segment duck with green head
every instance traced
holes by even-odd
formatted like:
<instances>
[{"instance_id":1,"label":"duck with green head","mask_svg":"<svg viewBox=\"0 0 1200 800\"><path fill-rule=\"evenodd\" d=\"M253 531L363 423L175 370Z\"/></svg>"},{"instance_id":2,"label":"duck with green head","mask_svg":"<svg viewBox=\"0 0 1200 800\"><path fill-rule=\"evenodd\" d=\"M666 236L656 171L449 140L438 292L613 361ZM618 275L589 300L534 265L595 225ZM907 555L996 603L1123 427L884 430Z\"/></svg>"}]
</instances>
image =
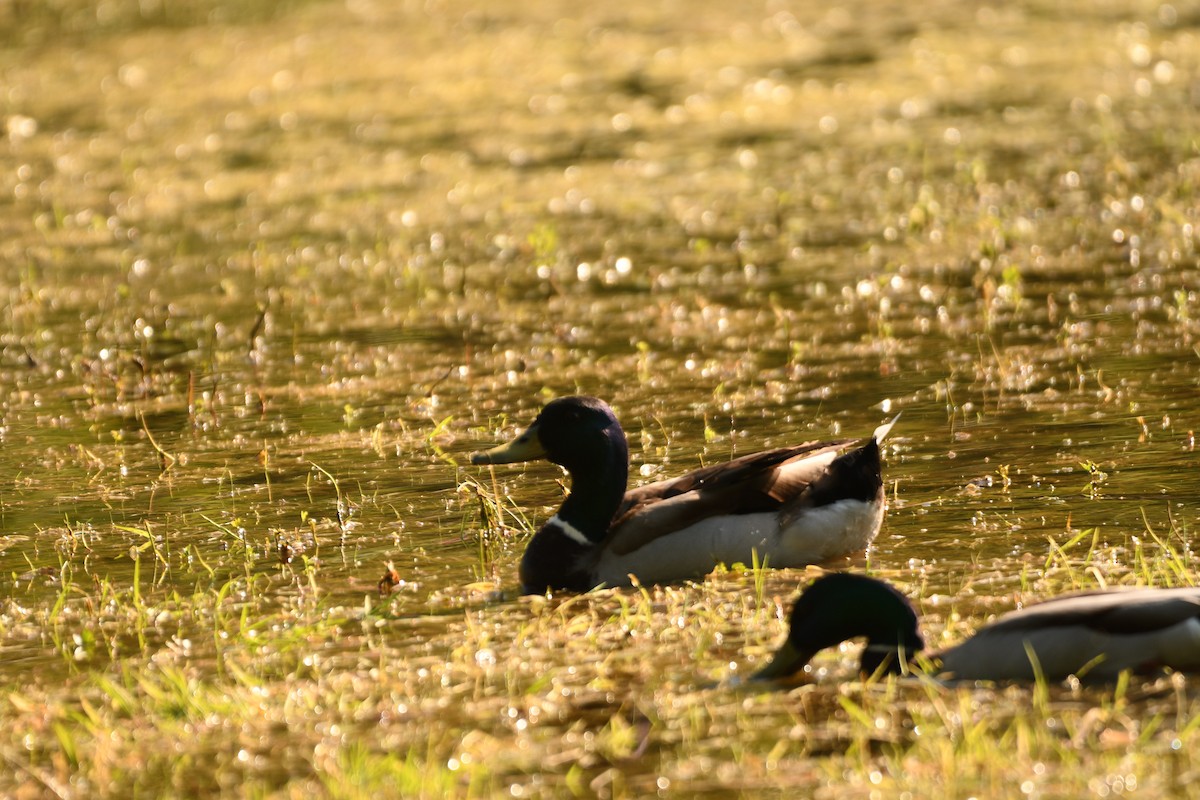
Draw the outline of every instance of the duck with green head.
<instances>
[{"instance_id":1,"label":"duck with green head","mask_svg":"<svg viewBox=\"0 0 1200 800\"><path fill-rule=\"evenodd\" d=\"M942 677L958 680L1034 680L1039 674L1048 680L1061 680L1070 675L1105 680L1114 678L1123 671L1152 672L1165 667L1183 671L1200 670L1200 587L1098 591L1057 597L1002 616L959 645L927 657ZM817 652L854 638L866 639L859 666L863 674L907 671L924 646L915 610L907 598L886 582L851 573L832 573L817 579L796 599L788 637L768 665L753 677L760 680L785 678L801 670Z\"/></svg>"},{"instance_id":2,"label":"duck with green head","mask_svg":"<svg viewBox=\"0 0 1200 800\"><path fill-rule=\"evenodd\" d=\"M643 583L662 583L702 577L718 564L751 563L755 557L773 567L796 567L826 561L865 550L879 530L885 510L878 441L891 426L882 426L869 441L846 439L809 443L756 453L627 491L629 455L625 434L609 406L597 398L574 396L548 402L528 429L510 443L471 456L474 464L500 464L545 459L561 466L571 475L571 490L560 509L533 536L521 561L520 574L523 591L538 594L550 589L583 591L599 586L629 586L631 574Z\"/></svg>"}]
</instances>

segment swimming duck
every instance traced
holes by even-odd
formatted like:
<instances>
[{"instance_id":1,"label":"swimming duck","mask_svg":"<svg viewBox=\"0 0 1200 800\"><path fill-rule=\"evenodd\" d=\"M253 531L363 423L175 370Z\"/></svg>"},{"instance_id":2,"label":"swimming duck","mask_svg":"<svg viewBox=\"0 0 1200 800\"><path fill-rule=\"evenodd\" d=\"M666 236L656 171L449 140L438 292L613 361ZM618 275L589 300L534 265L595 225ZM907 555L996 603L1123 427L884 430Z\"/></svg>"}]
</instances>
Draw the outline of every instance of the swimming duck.
<instances>
[{"instance_id":1,"label":"swimming duck","mask_svg":"<svg viewBox=\"0 0 1200 800\"><path fill-rule=\"evenodd\" d=\"M756 453L627 491L629 455L625 434L609 406L595 397L570 396L548 402L528 429L511 442L472 456L473 464L499 464L545 459L564 467L571 476L571 490L560 508L533 536L521 560L520 577L524 593L542 593L549 589L584 591L600 586L627 586L633 574L641 583L662 583L701 577L719 564L750 563L755 556L772 567L794 567L817 563L865 550L879 531L885 508L878 442L890 429L890 422L867 441L848 439L808 443Z\"/></svg>"},{"instance_id":2,"label":"swimming duck","mask_svg":"<svg viewBox=\"0 0 1200 800\"><path fill-rule=\"evenodd\" d=\"M1200 669L1200 587L1095 591L1058 597L1004 615L959 645L929 657L942 677L963 680L1034 680L1039 672L1048 680L1060 680L1072 675L1109 680L1126 669L1144 673L1165 667L1181 670ZM915 610L906 597L887 583L861 575L833 572L814 581L795 601L788 638L755 679L783 678L800 670L818 651L858 636L866 639L860 665L862 674L903 671L924 646Z\"/></svg>"}]
</instances>

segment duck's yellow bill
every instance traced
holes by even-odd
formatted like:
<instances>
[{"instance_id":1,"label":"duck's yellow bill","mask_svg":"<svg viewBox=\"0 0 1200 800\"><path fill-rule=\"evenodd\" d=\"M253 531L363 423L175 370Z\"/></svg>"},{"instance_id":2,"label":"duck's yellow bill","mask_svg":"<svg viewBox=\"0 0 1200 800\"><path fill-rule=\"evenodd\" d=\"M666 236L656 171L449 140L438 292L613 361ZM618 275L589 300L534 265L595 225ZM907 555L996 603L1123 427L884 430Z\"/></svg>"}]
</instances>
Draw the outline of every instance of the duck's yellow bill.
<instances>
[{"instance_id":1,"label":"duck's yellow bill","mask_svg":"<svg viewBox=\"0 0 1200 800\"><path fill-rule=\"evenodd\" d=\"M799 650L786 640L773 656L771 662L751 676L750 680L757 681L763 681L778 680L790 677L804 667L812 657L812 653L807 653Z\"/></svg>"},{"instance_id":2,"label":"duck's yellow bill","mask_svg":"<svg viewBox=\"0 0 1200 800\"><path fill-rule=\"evenodd\" d=\"M535 460L546 456L546 452L541 443L535 423L514 440L508 443L485 451L477 452L471 455L471 462L476 465L485 464L501 464L521 462Z\"/></svg>"}]
</instances>

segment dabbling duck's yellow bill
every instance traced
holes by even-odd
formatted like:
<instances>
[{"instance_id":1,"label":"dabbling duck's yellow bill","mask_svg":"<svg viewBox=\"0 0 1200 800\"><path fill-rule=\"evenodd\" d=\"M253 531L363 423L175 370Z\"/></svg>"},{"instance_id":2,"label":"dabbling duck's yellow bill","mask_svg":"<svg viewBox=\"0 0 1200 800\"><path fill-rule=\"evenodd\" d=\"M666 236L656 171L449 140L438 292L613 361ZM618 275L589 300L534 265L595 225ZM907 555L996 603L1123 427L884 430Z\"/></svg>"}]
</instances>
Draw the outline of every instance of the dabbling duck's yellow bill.
<instances>
[{"instance_id":1,"label":"dabbling duck's yellow bill","mask_svg":"<svg viewBox=\"0 0 1200 800\"><path fill-rule=\"evenodd\" d=\"M762 669L752 675L750 681L767 681L788 678L804 667L812 657L812 653L802 652L793 646L790 642L785 640L783 644L773 656L771 662Z\"/></svg>"},{"instance_id":2,"label":"dabbling duck's yellow bill","mask_svg":"<svg viewBox=\"0 0 1200 800\"><path fill-rule=\"evenodd\" d=\"M536 423L511 442L488 450L474 453L471 457L471 462L476 465L485 464L502 464L529 461L545 457L546 452L539 438Z\"/></svg>"}]
</instances>

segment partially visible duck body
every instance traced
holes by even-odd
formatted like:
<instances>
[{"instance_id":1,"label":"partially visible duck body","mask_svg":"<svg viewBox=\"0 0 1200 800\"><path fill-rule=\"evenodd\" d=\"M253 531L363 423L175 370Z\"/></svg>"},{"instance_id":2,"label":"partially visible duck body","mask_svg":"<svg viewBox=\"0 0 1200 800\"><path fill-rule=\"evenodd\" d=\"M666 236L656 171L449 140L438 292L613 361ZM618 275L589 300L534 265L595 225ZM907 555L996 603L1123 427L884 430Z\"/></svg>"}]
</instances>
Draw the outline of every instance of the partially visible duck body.
<instances>
[{"instance_id":1,"label":"partially visible duck body","mask_svg":"<svg viewBox=\"0 0 1200 800\"><path fill-rule=\"evenodd\" d=\"M1058 597L1005 614L962 643L927 658L941 677L954 680L1029 681L1040 675L1049 680L1060 680L1072 675L1109 681L1126 670L1145 674L1165 667L1189 671L1200 670L1200 587L1180 587L1098 591ZM778 679L797 673L818 651L861 636L867 640L859 662L861 674L908 670L924 646L914 607L894 587L873 578L846 573L833 573L817 579L798 598L793 607L788 638L756 679Z\"/></svg>"},{"instance_id":2,"label":"partially visible duck body","mask_svg":"<svg viewBox=\"0 0 1200 800\"><path fill-rule=\"evenodd\" d=\"M588 397L565 397L547 404L530 427L509 444L472 456L474 464L495 464L544 459L563 466L571 476L571 490L560 509L533 535L521 562L522 591L538 594L552 588L583 591L599 586L629 586L631 574L643 583L663 583L702 577L719 564L760 562L772 567L797 567L823 562L864 551L878 533L886 510L878 442L891 427L882 425L873 438L814 442L756 453L627 491L629 454L625 436L613 412L603 401Z\"/></svg>"}]
</instances>

